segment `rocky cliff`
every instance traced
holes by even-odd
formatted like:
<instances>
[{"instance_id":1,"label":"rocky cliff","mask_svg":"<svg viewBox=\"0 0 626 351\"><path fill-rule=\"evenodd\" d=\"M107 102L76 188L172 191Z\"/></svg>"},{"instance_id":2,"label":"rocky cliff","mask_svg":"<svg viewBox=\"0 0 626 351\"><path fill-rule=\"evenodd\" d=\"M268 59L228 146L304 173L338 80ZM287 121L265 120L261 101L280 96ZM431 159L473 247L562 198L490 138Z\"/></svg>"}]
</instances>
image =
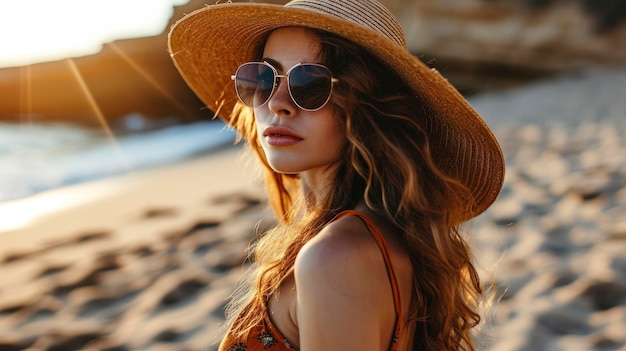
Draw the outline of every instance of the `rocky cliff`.
<instances>
[{"instance_id":1,"label":"rocky cliff","mask_svg":"<svg viewBox=\"0 0 626 351\"><path fill-rule=\"evenodd\" d=\"M0 120L24 123L52 121L69 121L80 124L100 126L106 124L115 128L121 119L131 114L140 114L149 118L174 117L179 122L212 118L212 113L203 107L201 102L186 85L174 67L167 51L167 30L159 36L115 41L105 44L99 53L87 56L25 66L0 69ZM186 5L175 8L174 14L166 28L168 29L174 21L202 5L193 1Z\"/></svg>"},{"instance_id":2,"label":"rocky cliff","mask_svg":"<svg viewBox=\"0 0 626 351\"><path fill-rule=\"evenodd\" d=\"M514 84L519 81L561 72L596 66L614 66L626 64L626 2L619 0L425 0L412 1L389 0L389 5L402 21L411 50L441 70L458 87L465 90L491 89Z\"/></svg>"},{"instance_id":3,"label":"rocky cliff","mask_svg":"<svg viewBox=\"0 0 626 351\"><path fill-rule=\"evenodd\" d=\"M467 93L504 87L537 77L594 66L626 65L626 1L617 0L382 0L398 17L403 25L411 51L430 65L436 67L461 91ZM166 49L166 33L154 37L115 41L105 45L99 54L21 67L0 69L0 120L27 121L61 120L87 124L114 123L128 114L137 113L150 117L176 116L182 121L205 119L213 116L186 86L173 67ZM170 23L204 4L205 0L191 0L187 5L177 7Z\"/></svg>"}]
</instances>

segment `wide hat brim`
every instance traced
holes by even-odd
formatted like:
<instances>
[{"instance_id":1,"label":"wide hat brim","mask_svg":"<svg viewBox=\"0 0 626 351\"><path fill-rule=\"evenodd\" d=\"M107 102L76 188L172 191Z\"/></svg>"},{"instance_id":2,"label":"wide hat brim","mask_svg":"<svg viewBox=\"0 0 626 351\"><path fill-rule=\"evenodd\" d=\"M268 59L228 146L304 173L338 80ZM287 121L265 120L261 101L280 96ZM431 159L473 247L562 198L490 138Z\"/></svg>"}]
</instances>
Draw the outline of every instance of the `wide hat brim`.
<instances>
[{"instance_id":1,"label":"wide hat brim","mask_svg":"<svg viewBox=\"0 0 626 351\"><path fill-rule=\"evenodd\" d=\"M344 37L364 47L395 71L420 98L436 118L426 123L434 160L441 169L449 175L460 180L472 193L474 206L464 217L469 219L483 212L494 202L502 187L504 176L504 161L501 149L489 127L453 86L437 72L430 69L407 50L383 35L355 23L336 17L296 8L288 8L277 5L250 3L230 3L208 6L190 13L174 24L169 35L169 50L175 65L188 85L206 105L228 123L237 99L231 76L241 64L253 59L254 50L267 32L280 27L299 26L324 30Z\"/></svg>"}]
</instances>

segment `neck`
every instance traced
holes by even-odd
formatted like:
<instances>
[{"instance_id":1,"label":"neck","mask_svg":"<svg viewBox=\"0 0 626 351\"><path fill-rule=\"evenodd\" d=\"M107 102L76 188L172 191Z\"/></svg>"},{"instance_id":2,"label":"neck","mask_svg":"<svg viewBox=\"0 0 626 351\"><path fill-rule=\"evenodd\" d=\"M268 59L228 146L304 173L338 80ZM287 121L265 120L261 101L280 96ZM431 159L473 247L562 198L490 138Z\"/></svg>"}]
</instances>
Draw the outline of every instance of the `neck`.
<instances>
[{"instance_id":1,"label":"neck","mask_svg":"<svg viewBox=\"0 0 626 351\"><path fill-rule=\"evenodd\" d=\"M336 164L322 169L311 170L301 173L300 177L301 181L302 196L305 200L307 213L311 211L324 202L324 199L328 197L328 192L332 191L331 186L337 169Z\"/></svg>"}]
</instances>

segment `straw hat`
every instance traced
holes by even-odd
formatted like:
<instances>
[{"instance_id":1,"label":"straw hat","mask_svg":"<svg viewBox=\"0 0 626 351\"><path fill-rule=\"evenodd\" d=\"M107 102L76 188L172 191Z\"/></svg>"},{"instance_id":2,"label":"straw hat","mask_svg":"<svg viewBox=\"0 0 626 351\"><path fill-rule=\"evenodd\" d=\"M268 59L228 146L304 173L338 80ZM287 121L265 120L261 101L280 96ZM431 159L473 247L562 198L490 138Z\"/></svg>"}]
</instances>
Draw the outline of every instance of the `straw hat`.
<instances>
[{"instance_id":1,"label":"straw hat","mask_svg":"<svg viewBox=\"0 0 626 351\"><path fill-rule=\"evenodd\" d=\"M376 0L294 0L283 6L254 3L229 3L207 6L187 15L173 25L169 35L169 49L174 63L189 86L205 104L227 122L237 99L231 77L239 65L253 59L253 51L265 33L279 27L298 26L320 29L342 36L364 47L398 73L438 118L426 123L435 161L439 167L465 184L473 194L475 205L471 212L466 215L467 219L483 213L495 200L502 186L504 175L504 160L499 144L486 124L460 94L438 73L430 69L408 51L401 26L390 12Z\"/></svg>"}]
</instances>

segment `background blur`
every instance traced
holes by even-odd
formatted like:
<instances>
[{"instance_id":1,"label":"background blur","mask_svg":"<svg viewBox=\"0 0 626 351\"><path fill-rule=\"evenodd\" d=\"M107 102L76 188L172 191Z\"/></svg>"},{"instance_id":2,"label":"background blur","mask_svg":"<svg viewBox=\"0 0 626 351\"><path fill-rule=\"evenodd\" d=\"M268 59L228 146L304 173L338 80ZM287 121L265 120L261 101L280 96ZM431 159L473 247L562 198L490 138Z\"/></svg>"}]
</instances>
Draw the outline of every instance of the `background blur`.
<instances>
[{"instance_id":1,"label":"background blur","mask_svg":"<svg viewBox=\"0 0 626 351\"><path fill-rule=\"evenodd\" d=\"M185 125L211 120L212 115L186 86L171 63L166 46L167 30L175 20L203 5L205 1L163 0L150 2L145 0L96 2L64 0L53 1L21 0L0 3L0 40L3 44L0 57L0 201L22 197L49 188L170 161L212 148L229 140L233 135L204 138L202 133L214 133L214 126L199 124L188 130ZM398 16L405 30L410 50L428 64L439 69L461 92L469 96L595 67L617 67L626 63L626 2L617 0L384 0L385 4ZM201 133L194 137L184 138L183 133ZM167 133L163 128L178 126ZM189 139L185 146L178 138Z\"/></svg>"},{"instance_id":2,"label":"background blur","mask_svg":"<svg viewBox=\"0 0 626 351\"><path fill-rule=\"evenodd\" d=\"M261 187L246 178L254 176L235 161L239 148L227 148L236 137L202 105L177 74L167 51L167 31L174 22L207 2L195 0L0 0L0 351L131 350L169 351L216 350L224 317L224 305L240 275L252 233L272 224ZM476 336L490 351L626 351L626 0L381 0L400 19L411 51L449 80L481 114L502 145L507 167L503 190L491 209L468 224L482 281L496 293L496 305L485 314L484 334Z\"/></svg>"}]
</instances>

